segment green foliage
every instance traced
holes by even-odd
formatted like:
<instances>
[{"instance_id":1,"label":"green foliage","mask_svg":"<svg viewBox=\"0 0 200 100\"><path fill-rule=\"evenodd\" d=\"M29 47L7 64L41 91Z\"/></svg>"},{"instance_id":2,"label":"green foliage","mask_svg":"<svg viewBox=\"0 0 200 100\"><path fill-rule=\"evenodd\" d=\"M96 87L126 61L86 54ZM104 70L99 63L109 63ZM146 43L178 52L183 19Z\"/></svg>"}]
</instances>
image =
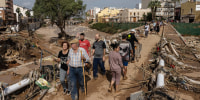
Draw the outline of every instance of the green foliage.
<instances>
[{"instance_id":1,"label":"green foliage","mask_svg":"<svg viewBox=\"0 0 200 100\"><path fill-rule=\"evenodd\" d=\"M61 32L61 33L65 33L63 29L65 26L65 20L69 19L71 17L77 16L78 14L83 13L83 12L86 8L86 5L83 5L83 1L81 0L36 0L36 1L33 8L34 13L34 17L41 19L50 18L52 23L56 23L56 25L60 28Z\"/></svg>"},{"instance_id":2,"label":"green foliage","mask_svg":"<svg viewBox=\"0 0 200 100\"><path fill-rule=\"evenodd\" d=\"M92 20L88 22L88 24L92 24L93 22L93 20Z\"/></svg>"},{"instance_id":3,"label":"green foliage","mask_svg":"<svg viewBox=\"0 0 200 100\"><path fill-rule=\"evenodd\" d=\"M161 7L161 2L157 0L153 1L152 1L148 4L148 8L151 8L152 15L152 19L155 19L156 14L158 6L159 7Z\"/></svg>"},{"instance_id":4,"label":"green foliage","mask_svg":"<svg viewBox=\"0 0 200 100\"><path fill-rule=\"evenodd\" d=\"M144 23L96 23L95 25L94 23L91 27L92 29L96 29L100 31L108 33L113 34L129 30L130 29L138 27L144 25Z\"/></svg>"},{"instance_id":5,"label":"green foliage","mask_svg":"<svg viewBox=\"0 0 200 100\"><path fill-rule=\"evenodd\" d=\"M146 14L148 15L146 16L147 20L148 21L152 21L152 13L151 12Z\"/></svg>"},{"instance_id":6,"label":"green foliage","mask_svg":"<svg viewBox=\"0 0 200 100\"><path fill-rule=\"evenodd\" d=\"M17 7L16 12L19 14L21 12L19 7L18 9Z\"/></svg>"},{"instance_id":7,"label":"green foliage","mask_svg":"<svg viewBox=\"0 0 200 100\"><path fill-rule=\"evenodd\" d=\"M178 32L184 35L200 35L200 32L199 34L200 30L200 24L198 23L171 23L175 28Z\"/></svg>"},{"instance_id":8,"label":"green foliage","mask_svg":"<svg viewBox=\"0 0 200 100\"><path fill-rule=\"evenodd\" d=\"M27 17L30 17L30 10L27 10L25 13Z\"/></svg>"}]
</instances>

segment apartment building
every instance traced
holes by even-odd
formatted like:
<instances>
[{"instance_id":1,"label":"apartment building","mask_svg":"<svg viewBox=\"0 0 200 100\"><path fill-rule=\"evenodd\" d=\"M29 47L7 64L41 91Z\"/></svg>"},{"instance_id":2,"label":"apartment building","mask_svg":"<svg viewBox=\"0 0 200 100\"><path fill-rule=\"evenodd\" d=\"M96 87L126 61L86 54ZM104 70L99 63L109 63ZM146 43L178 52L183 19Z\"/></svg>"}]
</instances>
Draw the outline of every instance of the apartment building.
<instances>
[{"instance_id":1,"label":"apartment building","mask_svg":"<svg viewBox=\"0 0 200 100\"><path fill-rule=\"evenodd\" d=\"M17 15L16 18L17 22L19 22L19 21L18 17L19 19L18 14L16 11L17 8L21 9L20 10L21 15L22 13L22 19L26 17L27 17L26 14L27 11L30 11L30 16L33 16L33 11L30 9L23 7L22 7L18 5L13 5L13 12Z\"/></svg>"},{"instance_id":2,"label":"apartment building","mask_svg":"<svg viewBox=\"0 0 200 100\"><path fill-rule=\"evenodd\" d=\"M159 19L163 19L161 18L168 19L174 19L174 12L175 8L174 10L175 6L175 5L173 1L171 0L159 0L161 3L161 5L158 9L157 7L156 17Z\"/></svg>"},{"instance_id":3,"label":"apartment building","mask_svg":"<svg viewBox=\"0 0 200 100\"><path fill-rule=\"evenodd\" d=\"M142 9L147 9L148 8L148 4L153 0L141 0L142 5Z\"/></svg>"},{"instance_id":4,"label":"apartment building","mask_svg":"<svg viewBox=\"0 0 200 100\"><path fill-rule=\"evenodd\" d=\"M12 24L14 22L15 18L15 16L13 12L13 0L0 0L0 20L1 22L0 23L5 25L5 24L9 25L7 24Z\"/></svg>"},{"instance_id":5,"label":"apartment building","mask_svg":"<svg viewBox=\"0 0 200 100\"><path fill-rule=\"evenodd\" d=\"M88 16L87 15L87 20L90 20L97 21L97 15L101 10L101 8L95 7L93 9L89 9L87 12Z\"/></svg>"},{"instance_id":6,"label":"apartment building","mask_svg":"<svg viewBox=\"0 0 200 100\"><path fill-rule=\"evenodd\" d=\"M111 21L118 22L118 16L120 9L118 9L111 7L107 7L105 8L98 13L97 16L97 22L101 23L110 22Z\"/></svg>"},{"instance_id":7,"label":"apartment building","mask_svg":"<svg viewBox=\"0 0 200 100\"><path fill-rule=\"evenodd\" d=\"M147 13L151 12L151 9L123 9L125 10L120 10L118 17L119 15L119 22L124 22L122 23L129 22L138 22L138 20L142 20L143 19L143 15L147 15Z\"/></svg>"},{"instance_id":8,"label":"apartment building","mask_svg":"<svg viewBox=\"0 0 200 100\"><path fill-rule=\"evenodd\" d=\"M196 0L194 1L192 0L181 4L181 22L189 23L196 22L200 22L200 0Z\"/></svg>"}]
</instances>

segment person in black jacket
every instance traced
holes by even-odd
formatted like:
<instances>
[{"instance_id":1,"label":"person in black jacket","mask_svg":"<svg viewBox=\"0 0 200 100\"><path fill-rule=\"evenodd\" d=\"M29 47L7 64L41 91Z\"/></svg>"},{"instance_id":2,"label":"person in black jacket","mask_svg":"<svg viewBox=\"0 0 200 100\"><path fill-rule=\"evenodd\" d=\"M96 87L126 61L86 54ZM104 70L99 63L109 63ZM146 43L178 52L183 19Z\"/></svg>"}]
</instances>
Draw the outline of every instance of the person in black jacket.
<instances>
[{"instance_id":1,"label":"person in black jacket","mask_svg":"<svg viewBox=\"0 0 200 100\"><path fill-rule=\"evenodd\" d=\"M60 67L60 78L61 84L63 88L63 94L66 94L67 91L67 95L70 95L71 93L71 83L69 77L69 68L67 64L67 60L69 52L69 48L70 46L68 42L67 41L63 41L65 42L62 42L62 46L63 50L60 51L58 55L58 58L57 59L53 59L56 61L60 63L61 64ZM66 79L67 77L68 89L67 88L65 81L65 77Z\"/></svg>"},{"instance_id":2,"label":"person in black jacket","mask_svg":"<svg viewBox=\"0 0 200 100\"><path fill-rule=\"evenodd\" d=\"M131 29L131 32L127 35L127 39L131 44L132 45L133 55L131 61L132 63L136 62L134 61L135 55L135 47L134 42L140 43L139 42L135 36L136 30L135 29Z\"/></svg>"}]
</instances>

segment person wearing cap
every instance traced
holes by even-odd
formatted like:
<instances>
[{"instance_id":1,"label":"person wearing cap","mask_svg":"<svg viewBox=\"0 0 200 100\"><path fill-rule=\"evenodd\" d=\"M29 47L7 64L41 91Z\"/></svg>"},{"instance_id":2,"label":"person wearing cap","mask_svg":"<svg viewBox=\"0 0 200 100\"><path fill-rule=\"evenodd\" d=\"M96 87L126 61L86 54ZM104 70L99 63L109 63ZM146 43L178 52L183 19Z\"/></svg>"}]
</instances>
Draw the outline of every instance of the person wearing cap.
<instances>
[{"instance_id":1,"label":"person wearing cap","mask_svg":"<svg viewBox=\"0 0 200 100\"><path fill-rule=\"evenodd\" d=\"M89 56L90 58L90 53L91 47L90 49L91 46L89 40L85 39L85 35L86 34L82 33L80 35L79 43L80 47L84 48ZM90 75L91 74L90 71L91 66L89 65L92 65L88 62L86 62L86 65L85 69L88 73Z\"/></svg>"},{"instance_id":2,"label":"person wearing cap","mask_svg":"<svg viewBox=\"0 0 200 100\"><path fill-rule=\"evenodd\" d=\"M122 76L123 74L123 79L126 80L127 78L126 73L127 75L127 71L128 61L130 61L130 52L133 56L133 50L131 49L133 49L131 44L128 40L127 42L127 34L123 34L122 37L122 39L119 43L120 51L119 52L122 57L123 65L123 72Z\"/></svg>"},{"instance_id":3,"label":"person wearing cap","mask_svg":"<svg viewBox=\"0 0 200 100\"><path fill-rule=\"evenodd\" d=\"M131 44L133 52L133 56L131 60L132 63L136 62L134 61L135 55L135 47L134 42L140 43L139 42L135 36L136 30L135 29L131 29L131 32L127 35L127 39Z\"/></svg>"},{"instance_id":4,"label":"person wearing cap","mask_svg":"<svg viewBox=\"0 0 200 100\"><path fill-rule=\"evenodd\" d=\"M84 65L82 65L82 59L85 62L89 62L89 57L87 53L84 48L79 47L79 40L77 39L75 39L70 42L71 46L71 48L68 55L68 62L67 62L69 66L69 73L71 85L71 94L72 100L78 100L77 83L78 81L82 92L86 91L85 90L84 87L84 83L83 70L82 66L86 66Z\"/></svg>"}]
</instances>

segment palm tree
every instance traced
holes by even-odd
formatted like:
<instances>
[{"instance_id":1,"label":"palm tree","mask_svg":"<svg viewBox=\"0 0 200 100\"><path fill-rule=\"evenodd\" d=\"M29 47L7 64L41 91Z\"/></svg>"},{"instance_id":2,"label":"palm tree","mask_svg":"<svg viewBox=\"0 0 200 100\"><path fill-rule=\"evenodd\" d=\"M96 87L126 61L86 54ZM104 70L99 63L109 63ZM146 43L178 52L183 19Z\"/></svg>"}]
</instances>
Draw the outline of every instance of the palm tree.
<instances>
[{"instance_id":1,"label":"palm tree","mask_svg":"<svg viewBox=\"0 0 200 100\"><path fill-rule=\"evenodd\" d=\"M27 10L25 13L27 17L30 17L30 10Z\"/></svg>"},{"instance_id":2,"label":"palm tree","mask_svg":"<svg viewBox=\"0 0 200 100\"><path fill-rule=\"evenodd\" d=\"M148 8L151 8L152 15L152 19L155 20L156 12L157 12L157 8L161 6L161 2L157 0L153 1L152 1L148 4Z\"/></svg>"},{"instance_id":3,"label":"palm tree","mask_svg":"<svg viewBox=\"0 0 200 100\"><path fill-rule=\"evenodd\" d=\"M18 23L19 21L19 13L21 12L19 7L18 9L17 7L16 11L18 15Z\"/></svg>"}]
</instances>

